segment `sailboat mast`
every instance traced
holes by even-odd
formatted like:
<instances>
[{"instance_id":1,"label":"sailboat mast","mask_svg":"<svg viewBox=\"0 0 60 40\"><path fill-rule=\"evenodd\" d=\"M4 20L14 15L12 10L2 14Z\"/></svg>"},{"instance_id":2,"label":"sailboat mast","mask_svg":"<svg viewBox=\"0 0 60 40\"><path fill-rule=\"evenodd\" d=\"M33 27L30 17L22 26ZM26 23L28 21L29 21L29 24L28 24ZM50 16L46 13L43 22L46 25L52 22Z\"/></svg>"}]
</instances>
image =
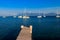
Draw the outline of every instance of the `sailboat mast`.
<instances>
[{"instance_id":1,"label":"sailboat mast","mask_svg":"<svg viewBox=\"0 0 60 40\"><path fill-rule=\"evenodd\" d=\"M26 7L24 10L24 16L26 16Z\"/></svg>"},{"instance_id":2,"label":"sailboat mast","mask_svg":"<svg viewBox=\"0 0 60 40\"><path fill-rule=\"evenodd\" d=\"M57 10L57 17L58 15L58 8Z\"/></svg>"},{"instance_id":3,"label":"sailboat mast","mask_svg":"<svg viewBox=\"0 0 60 40\"><path fill-rule=\"evenodd\" d=\"M45 12L44 10L43 17L46 17Z\"/></svg>"},{"instance_id":4,"label":"sailboat mast","mask_svg":"<svg viewBox=\"0 0 60 40\"><path fill-rule=\"evenodd\" d=\"M58 11L58 8L57 11L57 16L55 17L60 18Z\"/></svg>"}]
</instances>

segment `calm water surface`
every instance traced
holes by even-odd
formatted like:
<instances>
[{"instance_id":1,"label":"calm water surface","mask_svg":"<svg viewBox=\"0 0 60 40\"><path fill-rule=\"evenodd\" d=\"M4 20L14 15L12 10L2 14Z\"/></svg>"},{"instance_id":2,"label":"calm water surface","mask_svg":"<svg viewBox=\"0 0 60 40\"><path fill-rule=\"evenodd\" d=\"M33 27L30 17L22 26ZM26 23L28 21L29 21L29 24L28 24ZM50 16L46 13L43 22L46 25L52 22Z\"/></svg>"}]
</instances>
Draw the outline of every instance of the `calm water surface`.
<instances>
[{"instance_id":1,"label":"calm water surface","mask_svg":"<svg viewBox=\"0 0 60 40\"><path fill-rule=\"evenodd\" d=\"M39 40L43 39L43 38L47 40L49 37L51 39L60 38L60 18L56 18L55 16L49 16L45 18L38 18L35 16L30 16L30 18L29 19L25 19L19 18L21 19L15 18L14 19L11 15L10 17L4 18L0 17L0 40L16 40L16 38L21 30L20 26L23 25L30 27L28 26L31 25L33 26L32 37L33 40Z\"/></svg>"}]
</instances>

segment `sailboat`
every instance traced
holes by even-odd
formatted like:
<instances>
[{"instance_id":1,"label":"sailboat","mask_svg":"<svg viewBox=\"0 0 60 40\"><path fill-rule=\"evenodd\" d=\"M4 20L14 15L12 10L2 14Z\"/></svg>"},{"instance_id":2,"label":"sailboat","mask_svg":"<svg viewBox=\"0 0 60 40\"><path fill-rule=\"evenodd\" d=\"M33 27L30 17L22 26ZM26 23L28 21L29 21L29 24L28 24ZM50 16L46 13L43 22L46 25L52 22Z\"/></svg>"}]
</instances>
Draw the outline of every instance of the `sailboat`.
<instances>
[{"instance_id":1,"label":"sailboat","mask_svg":"<svg viewBox=\"0 0 60 40\"><path fill-rule=\"evenodd\" d=\"M42 18L42 17L39 12L39 16L36 17L38 18Z\"/></svg>"},{"instance_id":2,"label":"sailboat","mask_svg":"<svg viewBox=\"0 0 60 40\"><path fill-rule=\"evenodd\" d=\"M46 17L45 13L43 13L43 17Z\"/></svg>"},{"instance_id":3,"label":"sailboat","mask_svg":"<svg viewBox=\"0 0 60 40\"><path fill-rule=\"evenodd\" d=\"M6 18L6 16L1 16L4 18Z\"/></svg>"},{"instance_id":4,"label":"sailboat","mask_svg":"<svg viewBox=\"0 0 60 40\"><path fill-rule=\"evenodd\" d=\"M57 16L55 17L60 18L60 17L58 13L58 9L57 12Z\"/></svg>"},{"instance_id":5,"label":"sailboat","mask_svg":"<svg viewBox=\"0 0 60 40\"><path fill-rule=\"evenodd\" d=\"M23 18L23 15L22 17L23 13L22 12L22 16L19 12L19 14L18 18Z\"/></svg>"},{"instance_id":6,"label":"sailboat","mask_svg":"<svg viewBox=\"0 0 60 40\"><path fill-rule=\"evenodd\" d=\"M13 18L16 18L16 16L13 16Z\"/></svg>"},{"instance_id":7,"label":"sailboat","mask_svg":"<svg viewBox=\"0 0 60 40\"><path fill-rule=\"evenodd\" d=\"M22 16L18 16L18 18L22 18Z\"/></svg>"},{"instance_id":8,"label":"sailboat","mask_svg":"<svg viewBox=\"0 0 60 40\"><path fill-rule=\"evenodd\" d=\"M58 16L55 17L60 18L60 16L56 15Z\"/></svg>"},{"instance_id":9,"label":"sailboat","mask_svg":"<svg viewBox=\"0 0 60 40\"><path fill-rule=\"evenodd\" d=\"M30 17L28 16L26 16L26 8L25 8L23 13L25 13L25 16L24 14L23 19L28 18Z\"/></svg>"},{"instance_id":10,"label":"sailboat","mask_svg":"<svg viewBox=\"0 0 60 40\"><path fill-rule=\"evenodd\" d=\"M37 16L37 18L42 18L42 16Z\"/></svg>"}]
</instances>

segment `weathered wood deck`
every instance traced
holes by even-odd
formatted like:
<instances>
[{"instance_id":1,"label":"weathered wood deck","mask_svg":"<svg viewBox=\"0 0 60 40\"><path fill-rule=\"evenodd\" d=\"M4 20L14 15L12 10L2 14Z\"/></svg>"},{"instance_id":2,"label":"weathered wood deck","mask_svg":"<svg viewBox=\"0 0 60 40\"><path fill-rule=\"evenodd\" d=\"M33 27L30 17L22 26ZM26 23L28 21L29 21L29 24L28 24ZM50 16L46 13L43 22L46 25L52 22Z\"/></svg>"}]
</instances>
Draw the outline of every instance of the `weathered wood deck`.
<instances>
[{"instance_id":1,"label":"weathered wood deck","mask_svg":"<svg viewBox=\"0 0 60 40\"><path fill-rule=\"evenodd\" d=\"M31 36L30 29L31 28L26 27L22 28L22 29L17 38L17 40L31 40Z\"/></svg>"}]
</instances>

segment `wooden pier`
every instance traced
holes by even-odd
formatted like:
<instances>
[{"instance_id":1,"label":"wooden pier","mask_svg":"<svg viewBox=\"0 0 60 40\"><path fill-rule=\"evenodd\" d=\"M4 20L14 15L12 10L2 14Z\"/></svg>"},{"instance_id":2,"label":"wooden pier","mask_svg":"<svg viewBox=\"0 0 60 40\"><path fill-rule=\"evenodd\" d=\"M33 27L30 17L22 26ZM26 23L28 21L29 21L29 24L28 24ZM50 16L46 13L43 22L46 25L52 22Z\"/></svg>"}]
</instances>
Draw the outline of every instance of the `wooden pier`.
<instances>
[{"instance_id":1,"label":"wooden pier","mask_svg":"<svg viewBox=\"0 0 60 40\"><path fill-rule=\"evenodd\" d=\"M21 27L22 29L17 38L17 40L31 40L32 36L31 38L32 34L31 36L32 31L31 27L32 28L32 26L30 27L21 26L23 27Z\"/></svg>"}]
</instances>

